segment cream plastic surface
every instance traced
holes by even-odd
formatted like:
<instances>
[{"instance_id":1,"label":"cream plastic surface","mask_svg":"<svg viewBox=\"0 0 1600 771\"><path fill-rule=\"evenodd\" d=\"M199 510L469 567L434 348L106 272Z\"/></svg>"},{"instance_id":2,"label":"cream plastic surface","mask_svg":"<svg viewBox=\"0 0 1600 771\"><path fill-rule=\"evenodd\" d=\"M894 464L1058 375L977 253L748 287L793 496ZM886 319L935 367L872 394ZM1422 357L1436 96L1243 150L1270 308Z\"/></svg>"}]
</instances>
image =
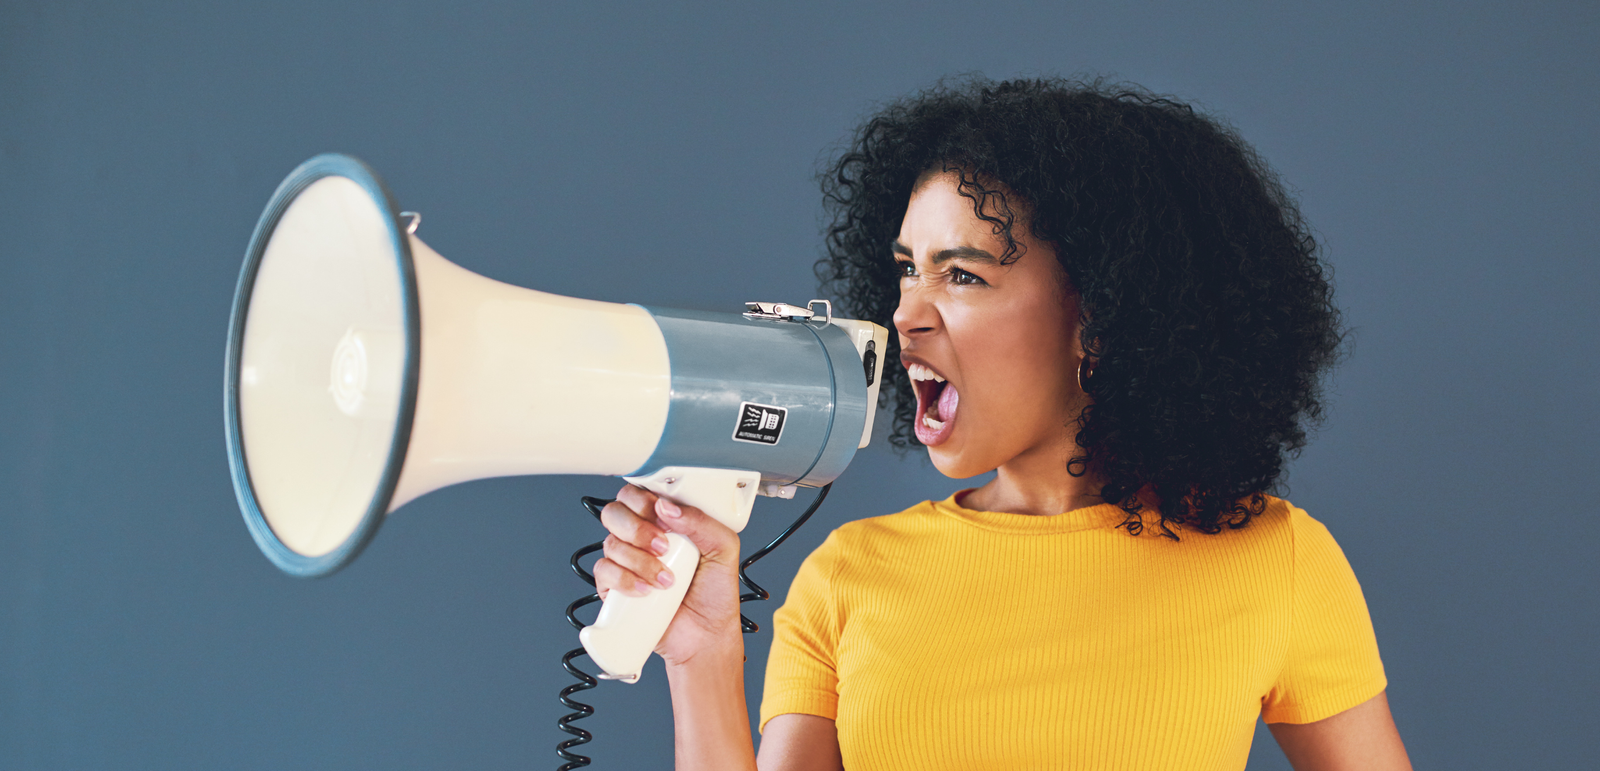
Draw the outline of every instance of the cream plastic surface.
<instances>
[{"instance_id":1,"label":"cream plastic surface","mask_svg":"<svg viewBox=\"0 0 1600 771\"><path fill-rule=\"evenodd\" d=\"M630 683L638 683L644 665L675 616L697 570L700 553L687 538L676 533L667 533L668 551L660 559L674 577L674 583L665 589L652 589L643 597L632 597L615 590L609 593L594 623L579 630L580 641L589 657L604 672L599 677Z\"/></svg>"},{"instance_id":2,"label":"cream plastic surface","mask_svg":"<svg viewBox=\"0 0 1600 771\"><path fill-rule=\"evenodd\" d=\"M410 445L390 511L432 490L468 480L507 475L542 474L622 475L640 467L652 454L665 426L670 400L670 370L665 340L652 316L637 306L579 299L522 288L489 279L452 264L414 236L409 237L420 295L422 324L421 373Z\"/></svg>"},{"instance_id":3,"label":"cream plastic surface","mask_svg":"<svg viewBox=\"0 0 1600 771\"><path fill-rule=\"evenodd\" d=\"M872 342L875 354L874 370L868 390L866 420L858 449L867 447L870 441L877 407L888 333L885 328L872 322L846 319L833 319L832 323L847 332L859 355L865 360L868 342Z\"/></svg>"},{"instance_id":4,"label":"cream plastic surface","mask_svg":"<svg viewBox=\"0 0 1600 771\"><path fill-rule=\"evenodd\" d=\"M287 207L264 251L251 294L240 355L239 408L241 439L256 497L267 522L284 545L306 556L321 556L339 546L361 522L384 471L396 423L404 357L404 319L398 270L384 213L365 190L348 178L333 176L313 182Z\"/></svg>"},{"instance_id":5,"label":"cream plastic surface","mask_svg":"<svg viewBox=\"0 0 1600 771\"><path fill-rule=\"evenodd\" d=\"M580 641L591 658L605 673L604 678L637 683L643 666L675 616L698 567L700 552L686 537L670 532L668 552L661 559L674 576L674 583L666 589L653 589L643 597L632 597L619 592L609 592L595 623L580 630ZM676 502L698 508L739 533L748 522L761 477L758 471L680 467L665 467L646 477L627 477L627 481Z\"/></svg>"},{"instance_id":6,"label":"cream plastic surface","mask_svg":"<svg viewBox=\"0 0 1600 771\"><path fill-rule=\"evenodd\" d=\"M358 183L331 175L310 184L288 205L264 251L252 289L241 349L239 387L240 434L254 492L267 523L284 546L308 557L325 555L348 540L366 514L385 470L399 416L406 339L399 268L387 224L388 215ZM430 491L455 483L492 476L569 473L620 475L639 468L652 453L665 425L670 399L670 370L665 342L651 314L635 306L570 298L497 282L461 269L410 235L421 316L420 374L410 443L389 512Z\"/></svg>"}]
</instances>

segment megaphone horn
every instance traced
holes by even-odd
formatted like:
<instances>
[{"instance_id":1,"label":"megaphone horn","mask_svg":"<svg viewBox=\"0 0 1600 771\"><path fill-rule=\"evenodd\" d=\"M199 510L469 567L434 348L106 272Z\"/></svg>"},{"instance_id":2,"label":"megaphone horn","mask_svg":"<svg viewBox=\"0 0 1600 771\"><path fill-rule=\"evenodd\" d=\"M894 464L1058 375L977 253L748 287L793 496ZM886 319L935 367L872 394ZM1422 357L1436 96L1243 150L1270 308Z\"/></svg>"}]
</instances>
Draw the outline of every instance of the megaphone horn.
<instances>
[{"instance_id":1,"label":"megaphone horn","mask_svg":"<svg viewBox=\"0 0 1600 771\"><path fill-rule=\"evenodd\" d=\"M584 300L517 287L477 275L446 260L416 236L417 214L401 213L377 174L354 157L325 153L302 164L277 188L253 234L236 289L227 352L225 407L230 466L240 509L259 548L283 571L300 576L324 576L353 561L391 511L432 490L473 479L522 474L591 474L620 476L674 500L703 509L737 531L745 526L756 494L783 494L832 482L869 439L887 330L869 322L833 318L829 304L750 303L743 315ZM678 578L673 588L637 598L611 593L595 623L580 635L593 660L611 677L633 681L675 613L700 557L688 540L674 534L666 561Z\"/></svg>"}]
</instances>

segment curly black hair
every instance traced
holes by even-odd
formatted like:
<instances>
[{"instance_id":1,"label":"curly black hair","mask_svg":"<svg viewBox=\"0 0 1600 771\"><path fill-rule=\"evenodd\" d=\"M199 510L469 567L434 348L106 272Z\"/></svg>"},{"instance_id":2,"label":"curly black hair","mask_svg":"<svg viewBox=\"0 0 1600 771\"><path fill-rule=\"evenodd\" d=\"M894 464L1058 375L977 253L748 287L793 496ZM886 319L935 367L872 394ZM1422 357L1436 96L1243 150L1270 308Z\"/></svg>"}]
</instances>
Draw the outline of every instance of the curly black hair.
<instances>
[{"instance_id":1,"label":"curly black hair","mask_svg":"<svg viewBox=\"0 0 1600 771\"><path fill-rule=\"evenodd\" d=\"M1318 245L1282 182L1232 128L1180 101L1127 84L1053 78L999 82L969 76L889 104L863 124L821 177L827 215L826 256L817 262L817 276L853 315L893 328L899 274L890 252L915 184L926 172L958 172L959 190L1008 243L1002 262L1022 258L1013 228L1020 218L1034 237L1052 246L1081 305L1082 342L1094 365L1084 388L1094 401L1075 423L1081 454L1067 463L1075 476L1093 472L1105 501L1122 507L1129 533L1142 532L1140 490L1154 492L1163 536L1177 523L1208 534L1244 526L1265 507L1265 494L1276 490L1286 457L1295 457L1306 442L1306 426L1321 422L1321 377L1340 357L1344 332ZM891 333L880 404L893 406L892 444L902 451L914 445L915 398Z\"/></svg>"}]
</instances>

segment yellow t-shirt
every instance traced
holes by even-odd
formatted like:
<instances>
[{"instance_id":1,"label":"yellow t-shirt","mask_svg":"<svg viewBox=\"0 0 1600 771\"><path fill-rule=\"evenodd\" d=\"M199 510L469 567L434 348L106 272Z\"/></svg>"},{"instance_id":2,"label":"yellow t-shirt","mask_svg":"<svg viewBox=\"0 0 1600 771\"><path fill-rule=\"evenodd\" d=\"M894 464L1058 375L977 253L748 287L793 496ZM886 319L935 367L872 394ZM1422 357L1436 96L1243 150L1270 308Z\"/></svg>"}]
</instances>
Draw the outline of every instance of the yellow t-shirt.
<instances>
[{"instance_id":1,"label":"yellow t-shirt","mask_svg":"<svg viewBox=\"0 0 1600 771\"><path fill-rule=\"evenodd\" d=\"M1277 497L1248 527L1212 536L1181 529L1176 543L1148 524L1137 538L1116 527L1125 516L1116 506L1098 505L1047 518L977 511L960 507L953 498L843 525L804 561L775 620L760 717L762 727L777 714L802 713L835 719L845 767L854 771L900 769L1244 769L1258 714L1268 722L1311 723L1359 704L1385 690L1386 680L1363 596L1346 558L1323 525Z\"/></svg>"}]
</instances>

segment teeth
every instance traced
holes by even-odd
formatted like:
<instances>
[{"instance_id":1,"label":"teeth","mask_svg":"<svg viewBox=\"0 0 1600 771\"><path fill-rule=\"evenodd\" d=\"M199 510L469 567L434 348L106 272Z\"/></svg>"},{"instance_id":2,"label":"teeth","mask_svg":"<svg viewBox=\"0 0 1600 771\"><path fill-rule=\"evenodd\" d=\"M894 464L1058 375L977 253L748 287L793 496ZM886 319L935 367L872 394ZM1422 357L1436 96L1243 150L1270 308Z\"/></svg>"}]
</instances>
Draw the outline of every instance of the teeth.
<instances>
[{"instance_id":1,"label":"teeth","mask_svg":"<svg viewBox=\"0 0 1600 771\"><path fill-rule=\"evenodd\" d=\"M923 418L923 424L934 431L940 430L945 426L943 421L936 420L925 414Z\"/></svg>"},{"instance_id":2,"label":"teeth","mask_svg":"<svg viewBox=\"0 0 1600 771\"><path fill-rule=\"evenodd\" d=\"M927 367L916 363L911 363L907 368L910 378L915 381L919 381L932 380L936 382L945 382L945 378L939 375Z\"/></svg>"}]
</instances>

